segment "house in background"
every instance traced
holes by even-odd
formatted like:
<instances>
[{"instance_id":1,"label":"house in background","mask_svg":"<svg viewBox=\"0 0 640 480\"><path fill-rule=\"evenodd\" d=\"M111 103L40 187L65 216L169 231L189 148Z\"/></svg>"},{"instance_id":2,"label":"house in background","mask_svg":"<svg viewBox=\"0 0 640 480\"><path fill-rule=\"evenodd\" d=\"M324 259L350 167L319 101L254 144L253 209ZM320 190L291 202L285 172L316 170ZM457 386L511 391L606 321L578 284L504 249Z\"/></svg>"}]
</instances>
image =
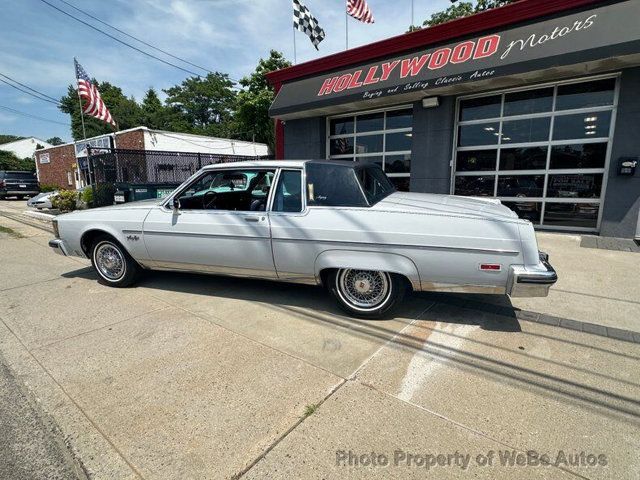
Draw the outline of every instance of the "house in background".
<instances>
[{"instance_id":1,"label":"house in background","mask_svg":"<svg viewBox=\"0 0 640 480\"><path fill-rule=\"evenodd\" d=\"M45 141L35 137L30 137L8 143L0 144L0 150L9 151L21 159L28 158L32 158L36 150L40 149L53 147L53 145Z\"/></svg>"},{"instance_id":2,"label":"house in background","mask_svg":"<svg viewBox=\"0 0 640 480\"><path fill-rule=\"evenodd\" d=\"M41 184L55 185L60 188L71 189L85 186L88 177L87 146L97 150L109 150L113 149L143 152L183 152L245 157L249 158L269 156L269 150L266 144L238 140L156 130L141 126L109 134L102 135L62 145L49 147L37 152L36 159L38 178Z\"/></svg>"}]
</instances>

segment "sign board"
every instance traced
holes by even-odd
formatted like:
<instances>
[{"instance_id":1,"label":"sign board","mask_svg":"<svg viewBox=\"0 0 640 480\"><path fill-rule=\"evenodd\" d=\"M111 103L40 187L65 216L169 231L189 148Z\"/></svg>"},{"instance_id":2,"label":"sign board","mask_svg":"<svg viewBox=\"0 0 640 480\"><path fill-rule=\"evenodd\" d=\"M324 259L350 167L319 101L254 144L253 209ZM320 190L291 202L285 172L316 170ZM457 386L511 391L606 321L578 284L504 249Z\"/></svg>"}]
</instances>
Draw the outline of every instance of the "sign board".
<instances>
[{"instance_id":1,"label":"sign board","mask_svg":"<svg viewBox=\"0 0 640 480\"><path fill-rule=\"evenodd\" d=\"M42 164L49 164L50 162L50 154L48 153L43 153L39 155L39 163Z\"/></svg>"},{"instance_id":2,"label":"sign board","mask_svg":"<svg viewBox=\"0 0 640 480\"><path fill-rule=\"evenodd\" d=\"M432 89L566 65L630 54L640 54L640 29L637 22L640 17L640 1L627 0L519 26L474 37L463 38L455 42L429 47L413 53L379 60L375 62L356 65L350 68L285 83L271 106L270 115L274 116L346 103L416 92L427 92Z\"/></svg>"},{"instance_id":3,"label":"sign board","mask_svg":"<svg viewBox=\"0 0 640 480\"><path fill-rule=\"evenodd\" d=\"M101 153L108 152L112 147L110 134L105 136L99 137L86 141L80 141L75 144L75 148L76 158L85 157L87 156L87 146L91 146L92 153Z\"/></svg>"}]
</instances>

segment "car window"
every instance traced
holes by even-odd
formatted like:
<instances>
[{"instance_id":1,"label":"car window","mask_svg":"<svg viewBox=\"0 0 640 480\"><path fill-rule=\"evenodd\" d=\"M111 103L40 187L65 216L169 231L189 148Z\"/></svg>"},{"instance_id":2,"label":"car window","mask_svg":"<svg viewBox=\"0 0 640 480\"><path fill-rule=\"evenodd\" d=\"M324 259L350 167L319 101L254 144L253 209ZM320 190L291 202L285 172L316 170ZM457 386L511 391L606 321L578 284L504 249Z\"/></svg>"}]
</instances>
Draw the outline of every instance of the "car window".
<instances>
[{"instance_id":1,"label":"car window","mask_svg":"<svg viewBox=\"0 0 640 480\"><path fill-rule=\"evenodd\" d=\"M395 187L384 173L381 168L375 165L369 165L357 170L357 175L363 190L370 204L373 204L395 191Z\"/></svg>"},{"instance_id":2,"label":"car window","mask_svg":"<svg viewBox=\"0 0 640 480\"><path fill-rule=\"evenodd\" d=\"M307 202L309 206L343 206L360 207L368 205L361 188L352 165L344 165L328 163L315 163L311 162L306 164L307 194Z\"/></svg>"},{"instance_id":3,"label":"car window","mask_svg":"<svg viewBox=\"0 0 640 480\"><path fill-rule=\"evenodd\" d=\"M280 212L300 212L303 210L302 197L302 186L301 171L289 170L282 170L275 194L273 206L273 211Z\"/></svg>"},{"instance_id":4,"label":"car window","mask_svg":"<svg viewBox=\"0 0 640 480\"><path fill-rule=\"evenodd\" d=\"M269 190L274 174L274 170L230 170L206 172L191 183L178 197L181 209L190 210L217 210L240 211L257 211L266 210L266 204Z\"/></svg>"}]
</instances>

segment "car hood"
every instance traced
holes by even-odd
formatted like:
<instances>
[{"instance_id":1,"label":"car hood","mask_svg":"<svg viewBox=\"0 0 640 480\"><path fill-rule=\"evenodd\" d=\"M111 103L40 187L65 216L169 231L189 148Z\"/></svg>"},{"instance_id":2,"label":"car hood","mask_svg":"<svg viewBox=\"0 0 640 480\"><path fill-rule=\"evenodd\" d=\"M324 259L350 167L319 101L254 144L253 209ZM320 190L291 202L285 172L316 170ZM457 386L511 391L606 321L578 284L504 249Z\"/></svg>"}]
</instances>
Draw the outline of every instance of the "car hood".
<instances>
[{"instance_id":1,"label":"car hood","mask_svg":"<svg viewBox=\"0 0 640 480\"><path fill-rule=\"evenodd\" d=\"M90 211L103 210L111 210L134 209L148 209L163 202L165 199L152 198L148 199L114 205L96 208L90 210Z\"/></svg>"},{"instance_id":2,"label":"car hood","mask_svg":"<svg viewBox=\"0 0 640 480\"><path fill-rule=\"evenodd\" d=\"M373 208L386 210L401 211L414 213L462 214L482 218L513 220L518 218L516 213L503 205L496 199L421 193L395 192L375 204Z\"/></svg>"}]
</instances>

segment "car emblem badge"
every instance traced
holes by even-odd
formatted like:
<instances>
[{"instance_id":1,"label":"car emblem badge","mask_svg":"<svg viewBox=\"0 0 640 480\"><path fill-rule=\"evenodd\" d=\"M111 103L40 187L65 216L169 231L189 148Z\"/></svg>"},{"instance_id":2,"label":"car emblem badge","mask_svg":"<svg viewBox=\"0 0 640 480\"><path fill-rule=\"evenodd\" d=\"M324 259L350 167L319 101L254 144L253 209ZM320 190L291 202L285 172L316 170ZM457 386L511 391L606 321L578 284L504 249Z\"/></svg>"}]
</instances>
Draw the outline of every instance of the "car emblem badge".
<instances>
[{"instance_id":1,"label":"car emblem badge","mask_svg":"<svg viewBox=\"0 0 640 480\"><path fill-rule=\"evenodd\" d=\"M131 241L137 241L139 240L139 236L135 235L128 235L126 238Z\"/></svg>"}]
</instances>

